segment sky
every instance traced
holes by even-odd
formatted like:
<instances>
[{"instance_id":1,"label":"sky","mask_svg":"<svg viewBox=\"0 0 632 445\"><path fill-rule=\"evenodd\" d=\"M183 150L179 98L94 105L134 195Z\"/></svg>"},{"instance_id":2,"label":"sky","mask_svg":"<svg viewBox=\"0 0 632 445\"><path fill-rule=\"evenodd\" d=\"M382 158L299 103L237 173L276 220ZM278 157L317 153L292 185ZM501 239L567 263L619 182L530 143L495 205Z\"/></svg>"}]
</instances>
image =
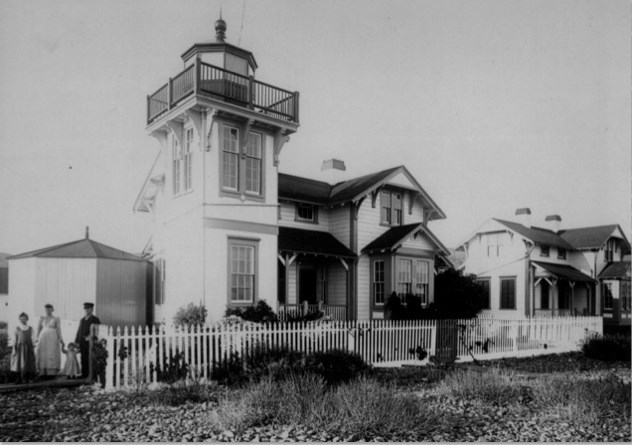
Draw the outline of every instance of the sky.
<instances>
[{"instance_id":1,"label":"sky","mask_svg":"<svg viewBox=\"0 0 632 445\"><path fill-rule=\"evenodd\" d=\"M0 252L17 253L83 238L86 224L93 239L130 252L140 252L149 238L149 215L132 213L133 203L158 151L159 142L146 134L146 97L182 69L180 55L194 43L212 40L220 8L228 26L227 41L252 51L258 61L257 79L300 93L300 129L282 149L280 171L319 179L322 161L333 157L345 160L349 178L404 164L446 214L445 220L431 222L429 228L450 248L490 217L513 219L516 208L531 207L533 225L543 225L546 214L561 214L563 228L618 223L630 236L632 147L630 0L444 0L440 1L262 0L254 1L182 0L0 0Z\"/></svg>"}]
</instances>

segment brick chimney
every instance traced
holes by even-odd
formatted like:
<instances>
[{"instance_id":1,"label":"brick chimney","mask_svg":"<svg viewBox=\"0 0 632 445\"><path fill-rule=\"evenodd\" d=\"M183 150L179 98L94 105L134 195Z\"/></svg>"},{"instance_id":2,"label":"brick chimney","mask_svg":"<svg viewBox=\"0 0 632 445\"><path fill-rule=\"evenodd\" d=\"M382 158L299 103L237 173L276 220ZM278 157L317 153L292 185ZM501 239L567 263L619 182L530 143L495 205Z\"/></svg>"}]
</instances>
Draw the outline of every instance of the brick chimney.
<instances>
[{"instance_id":1,"label":"brick chimney","mask_svg":"<svg viewBox=\"0 0 632 445\"><path fill-rule=\"evenodd\" d=\"M562 219L560 215L554 214L556 215L549 215L545 217L545 227L554 232L559 232L561 227L561 223Z\"/></svg>"},{"instance_id":2,"label":"brick chimney","mask_svg":"<svg viewBox=\"0 0 632 445\"><path fill-rule=\"evenodd\" d=\"M518 208L515 212L515 214L517 221L526 227L531 227L531 212L530 208Z\"/></svg>"},{"instance_id":3,"label":"brick chimney","mask_svg":"<svg viewBox=\"0 0 632 445\"><path fill-rule=\"evenodd\" d=\"M346 178L346 167L344 161L337 159L332 159L327 160L323 161L321 168L321 172L323 172L323 180L331 184L335 184L344 181Z\"/></svg>"}]
</instances>

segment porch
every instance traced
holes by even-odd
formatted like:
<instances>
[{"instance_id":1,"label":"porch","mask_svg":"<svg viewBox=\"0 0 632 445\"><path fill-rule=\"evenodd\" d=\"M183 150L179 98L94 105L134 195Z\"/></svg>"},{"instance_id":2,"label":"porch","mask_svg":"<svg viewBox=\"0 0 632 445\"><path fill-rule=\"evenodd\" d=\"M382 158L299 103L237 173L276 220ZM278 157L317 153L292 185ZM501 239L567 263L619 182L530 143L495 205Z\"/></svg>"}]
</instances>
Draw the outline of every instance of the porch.
<instances>
[{"instance_id":1,"label":"porch","mask_svg":"<svg viewBox=\"0 0 632 445\"><path fill-rule=\"evenodd\" d=\"M337 320L347 320L351 315L349 308L351 304L349 265L355 259L356 255L329 233L292 228L283 227L279 229L278 276L278 312L282 319L298 316L304 316L314 312L321 311Z\"/></svg>"},{"instance_id":2,"label":"porch","mask_svg":"<svg viewBox=\"0 0 632 445\"><path fill-rule=\"evenodd\" d=\"M534 301L534 316L586 316L595 314L594 279L571 266L541 262L533 262L535 269L533 289Z\"/></svg>"}]
</instances>

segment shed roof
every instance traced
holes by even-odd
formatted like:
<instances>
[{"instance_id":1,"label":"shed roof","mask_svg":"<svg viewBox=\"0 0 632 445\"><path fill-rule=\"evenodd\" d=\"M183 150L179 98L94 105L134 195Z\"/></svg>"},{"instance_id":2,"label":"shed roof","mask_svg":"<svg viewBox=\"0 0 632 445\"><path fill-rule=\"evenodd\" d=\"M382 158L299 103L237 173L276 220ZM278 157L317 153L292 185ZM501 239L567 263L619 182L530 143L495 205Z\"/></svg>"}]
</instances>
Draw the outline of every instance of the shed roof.
<instances>
[{"instance_id":1,"label":"shed roof","mask_svg":"<svg viewBox=\"0 0 632 445\"><path fill-rule=\"evenodd\" d=\"M599 275L600 279L612 278L616 279L625 278L629 278L630 276L631 263L623 261L624 262L613 262L607 265L604 269Z\"/></svg>"},{"instance_id":2,"label":"shed roof","mask_svg":"<svg viewBox=\"0 0 632 445\"><path fill-rule=\"evenodd\" d=\"M331 234L326 232L299 229L284 227L279 227L278 248L279 252L284 252L304 254L329 256L347 258L354 258L358 255L355 254Z\"/></svg>"},{"instance_id":3,"label":"shed roof","mask_svg":"<svg viewBox=\"0 0 632 445\"><path fill-rule=\"evenodd\" d=\"M577 269L571 266L562 264L558 264L536 261L532 262L544 269L548 272L557 277L567 279L571 281L582 282L594 282L593 278L583 273Z\"/></svg>"},{"instance_id":4,"label":"shed roof","mask_svg":"<svg viewBox=\"0 0 632 445\"><path fill-rule=\"evenodd\" d=\"M576 250L573 246L554 232L543 228L531 227L530 228L518 223L494 218L494 220L504 225L515 232L539 245L545 245L562 248L568 250Z\"/></svg>"},{"instance_id":5,"label":"shed roof","mask_svg":"<svg viewBox=\"0 0 632 445\"><path fill-rule=\"evenodd\" d=\"M35 257L42 258L94 258L124 260L139 261L146 261L135 255L126 252L103 244L87 238L84 238L79 240L40 249L12 256L7 259L11 260Z\"/></svg>"}]
</instances>

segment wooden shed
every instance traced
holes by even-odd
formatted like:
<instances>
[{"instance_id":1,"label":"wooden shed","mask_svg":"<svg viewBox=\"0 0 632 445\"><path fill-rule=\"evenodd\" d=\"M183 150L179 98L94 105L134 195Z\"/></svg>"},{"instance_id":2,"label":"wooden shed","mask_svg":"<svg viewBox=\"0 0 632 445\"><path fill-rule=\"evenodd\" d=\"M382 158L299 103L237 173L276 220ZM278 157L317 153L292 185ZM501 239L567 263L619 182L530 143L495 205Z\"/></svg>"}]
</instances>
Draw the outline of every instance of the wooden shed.
<instances>
[{"instance_id":1,"label":"wooden shed","mask_svg":"<svg viewBox=\"0 0 632 445\"><path fill-rule=\"evenodd\" d=\"M79 320L83 315L83 302L93 302L96 306L94 312L105 325L142 325L152 321L147 319L148 310L147 289L149 263L140 257L91 240L86 233L85 239L41 249L9 257L10 284L9 288L8 309L10 323L16 321L20 312L27 312L34 326L39 316L44 315L44 305L50 302L55 308L55 315L66 320Z\"/></svg>"}]
</instances>

